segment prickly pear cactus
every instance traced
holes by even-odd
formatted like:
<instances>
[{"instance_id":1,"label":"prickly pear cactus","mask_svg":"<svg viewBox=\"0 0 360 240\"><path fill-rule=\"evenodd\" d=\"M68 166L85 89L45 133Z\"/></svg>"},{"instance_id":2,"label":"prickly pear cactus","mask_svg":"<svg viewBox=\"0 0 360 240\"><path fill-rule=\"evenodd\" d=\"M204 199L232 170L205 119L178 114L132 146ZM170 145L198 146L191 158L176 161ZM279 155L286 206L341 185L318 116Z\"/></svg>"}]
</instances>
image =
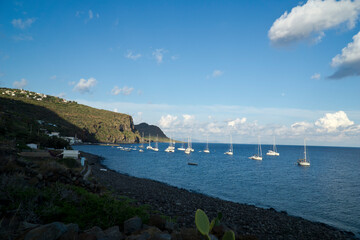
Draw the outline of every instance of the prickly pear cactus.
<instances>
[{"instance_id":1,"label":"prickly pear cactus","mask_svg":"<svg viewBox=\"0 0 360 240\"><path fill-rule=\"evenodd\" d=\"M196 213L195 214L195 223L197 228L201 234L208 236L210 229L210 225L209 220L207 216L204 211L200 210L202 209L197 209Z\"/></svg>"},{"instance_id":2,"label":"prickly pear cactus","mask_svg":"<svg viewBox=\"0 0 360 240\"><path fill-rule=\"evenodd\" d=\"M225 232L225 233L222 238L222 240L235 240L235 235L233 231L229 231Z\"/></svg>"}]
</instances>

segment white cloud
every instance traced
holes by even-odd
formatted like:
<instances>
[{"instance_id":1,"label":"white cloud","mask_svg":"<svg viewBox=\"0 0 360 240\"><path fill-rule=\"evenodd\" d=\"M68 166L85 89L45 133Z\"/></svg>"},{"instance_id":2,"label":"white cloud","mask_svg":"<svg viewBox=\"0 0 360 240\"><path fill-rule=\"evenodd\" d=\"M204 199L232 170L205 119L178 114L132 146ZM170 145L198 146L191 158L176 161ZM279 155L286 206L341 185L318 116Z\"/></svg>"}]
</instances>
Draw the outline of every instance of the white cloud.
<instances>
[{"instance_id":1,"label":"white cloud","mask_svg":"<svg viewBox=\"0 0 360 240\"><path fill-rule=\"evenodd\" d=\"M155 49L152 54L153 56L156 60L159 65L161 62L162 64L164 55L167 51L164 49Z\"/></svg>"},{"instance_id":2,"label":"white cloud","mask_svg":"<svg viewBox=\"0 0 360 240\"><path fill-rule=\"evenodd\" d=\"M36 19L34 18L29 18L25 20L21 19L13 19L11 23L12 23L13 26L17 28L24 29L29 27L34 23Z\"/></svg>"},{"instance_id":3,"label":"white cloud","mask_svg":"<svg viewBox=\"0 0 360 240\"><path fill-rule=\"evenodd\" d=\"M89 10L88 13L89 20L91 20L93 18L93 14L92 10Z\"/></svg>"},{"instance_id":4,"label":"white cloud","mask_svg":"<svg viewBox=\"0 0 360 240\"><path fill-rule=\"evenodd\" d=\"M125 56L125 57L135 61L136 60L142 56L142 55L138 53L139 54L133 54L133 52L129 50Z\"/></svg>"},{"instance_id":5,"label":"white cloud","mask_svg":"<svg viewBox=\"0 0 360 240\"><path fill-rule=\"evenodd\" d=\"M192 115L186 114L183 114L182 116L184 120L185 123L187 123L192 121L196 118Z\"/></svg>"},{"instance_id":6,"label":"white cloud","mask_svg":"<svg viewBox=\"0 0 360 240\"><path fill-rule=\"evenodd\" d=\"M13 83L13 87L20 89L24 88L27 84L27 80L24 78L23 77L20 81L16 81Z\"/></svg>"},{"instance_id":7,"label":"white cloud","mask_svg":"<svg viewBox=\"0 0 360 240\"><path fill-rule=\"evenodd\" d=\"M337 79L344 78L344 77L356 75L360 75L360 32L353 36L353 42L349 43L344 49L343 47L341 54L336 55L332 60L331 65L332 67L336 67L338 68L336 72L328 78Z\"/></svg>"},{"instance_id":8,"label":"white cloud","mask_svg":"<svg viewBox=\"0 0 360 240\"><path fill-rule=\"evenodd\" d=\"M305 134L306 131L313 128L315 126L311 123L310 123L302 121L303 122L297 122L291 125L291 130L294 134L298 135Z\"/></svg>"},{"instance_id":9,"label":"white cloud","mask_svg":"<svg viewBox=\"0 0 360 240\"><path fill-rule=\"evenodd\" d=\"M96 18L99 18L100 17L99 13L96 13Z\"/></svg>"},{"instance_id":10,"label":"white cloud","mask_svg":"<svg viewBox=\"0 0 360 240\"><path fill-rule=\"evenodd\" d=\"M319 119L315 123L315 125L321 128L320 131L333 132L337 131L337 130L346 128L351 126L354 125L354 122L349 120L346 113L343 111L337 111L339 112L331 113L326 113L324 117Z\"/></svg>"},{"instance_id":11,"label":"white cloud","mask_svg":"<svg viewBox=\"0 0 360 240\"><path fill-rule=\"evenodd\" d=\"M159 119L159 123L160 127L165 128L171 128L172 126L176 121L178 117L176 116L174 116L169 114L165 116L161 116L160 121Z\"/></svg>"},{"instance_id":12,"label":"white cloud","mask_svg":"<svg viewBox=\"0 0 360 240\"><path fill-rule=\"evenodd\" d=\"M347 28L351 29L355 27L360 8L360 1L356 0L355 1L345 0L340 1L330 0L308 0L305 4L294 7L289 14L287 11L279 18L274 22L268 33L268 36L272 43L279 44L285 44L301 40L303 40L315 35L316 41L320 41L324 35L323 31L332 28L339 26L341 24L347 23Z\"/></svg>"},{"instance_id":13,"label":"white cloud","mask_svg":"<svg viewBox=\"0 0 360 240\"><path fill-rule=\"evenodd\" d=\"M89 78L88 80L84 79L80 79L79 81L73 89L73 91L77 91L81 93L85 93L90 92L91 88L95 86L97 83L96 79L94 78Z\"/></svg>"},{"instance_id":14,"label":"white cloud","mask_svg":"<svg viewBox=\"0 0 360 240\"><path fill-rule=\"evenodd\" d=\"M116 86L112 89L111 93L114 95L120 95L118 94L126 95L130 95L134 89L134 88L125 86L122 88L118 88L120 87Z\"/></svg>"},{"instance_id":15,"label":"white cloud","mask_svg":"<svg viewBox=\"0 0 360 240\"><path fill-rule=\"evenodd\" d=\"M228 122L228 126L235 127L238 125L243 124L248 120L244 117L243 118L239 119L241 118L236 118L235 120L231 121Z\"/></svg>"},{"instance_id":16,"label":"white cloud","mask_svg":"<svg viewBox=\"0 0 360 240\"><path fill-rule=\"evenodd\" d=\"M318 73L316 73L312 75L311 78L312 79L319 80L321 77L322 76Z\"/></svg>"},{"instance_id":17,"label":"white cloud","mask_svg":"<svg viewBox=\"0 0 360 240\"><path fill-rule=\"evenodd\" d=\"M51 80L55 80L57 77L58 76L54 75L50 77Z\"/></svg>"},{"instance_id":18,"label":"white cloud","mask_svg":"<svg viewBox=\"0 0 360 240\"><path fill-rule=\"evenodd\" d=\"M213 79L214 78L219 77L223 75L223 72L220 70L214 70L212 74Z\"/></svg>"}]
</instances>

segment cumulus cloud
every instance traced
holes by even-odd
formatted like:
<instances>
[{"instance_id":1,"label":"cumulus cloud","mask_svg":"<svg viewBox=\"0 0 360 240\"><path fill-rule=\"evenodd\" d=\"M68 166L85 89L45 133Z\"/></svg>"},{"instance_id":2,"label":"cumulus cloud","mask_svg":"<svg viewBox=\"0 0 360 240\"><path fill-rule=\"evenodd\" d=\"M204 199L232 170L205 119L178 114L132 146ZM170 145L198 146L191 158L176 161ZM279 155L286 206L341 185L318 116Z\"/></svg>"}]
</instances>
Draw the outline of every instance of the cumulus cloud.
<instances>
[{"instance_id":1,"label":"cumulus cloud","mask_svg":"<svg viewBox=\"0 0 360 240\"><path fill-rule=\"evenodd\" d=\"M306 39L315 35L315 41L319 42L324 35L323 31L329 29L333 28L345 23L348 29L351 29L355 27L360 8L360 1L340 0L341 1L329 0L308 0L305 4L294 7L289 14L287 11L279 18L274 22L268 33L268 36L272 43L281 45Z\"/></svg>"},{"instance_id":2,"label":"cumulus cloud","mask_svg":"<svg viewBox=\"0 0 360 240\"><path fill-rule=\"evenodd\" d=\"M29 27L34 23L36 19L34 18L29 18L25 20L21 19L13 19L11 23L12 23L13 26L20 29L24 29Z\"/></svg>"},{"instance_id":3,"label":"cumulus cloud","mask_svg":"<svg viewBox=\"0 0 360 240\"><path fill-rule=\"evenodd\" d=\"M349 120L348 116L347 115L344 111L337 111L339 112L331 113L326 113L324 117L319 119L315 123L316 126L320 127L319 131L332 132L334 132L340 129L343 129L351 126L354 125L354 122Z\"/></svg>"},{"instance_id":4,"label":"cumulus cloud","mask_svg":"<svg viewBox=\"0 0 360 240\"><path fill-rule=\"evenodd\" d=\"M219 77L223 75L223 71L219 70L214 70L212 74L213 79L214 78Z\"/></svg>"},{"instance_id":5,"label":"cumulus cloud","mask_svg":"<svg viewBox=\"0 0 360 240\"><path fill-rule=\"evenodd\" d=\"M122 88L118 88L120 87L116 86L112 89L111 93L114 95L120 95L118 94L126 95L130 95L134 89L135 88L125 86Z\"/></svg>"},{"instance_id":6,"label":"cumulus cloud","mask_svg":"<svg viewBox=\"0 0 360 240\"><path fill-rule=\"evenodd\" d=\"M184 123L188 123L194 120L196 118L192 115L184 114L182 116L184 120Z\"/></svg>"},{"instance_id":7,"label":"cumulus cloud","mask_svg":"<svg viewBox=\"0 0 360 240\"><path fill-rule=\"evenodd\" d=\"M332 67L336 67L338 68L336 72L328 78L335 79L340 79L349 76L355 76L353 75L359 76L360 74L360 32L353 36L353 42L349 43L344 49L343 47L341 54L336 55L332 60L331 65Z\"/></svg>"},{"instance_id":8,"label":"cumulus cloud","mask_svg":"<svg viewBox=\"0 0 360 240\"><path fill-rule=\"evenodd\" d=\"M156 60L158 64L162 63L163 61L164 53L165 55L166 51L165 49L155 49L152 54L153 56Z\"/></svg>"},{"instance_id":9,"label":"cumulus cloud","mask_svg":"<svg viewBox=\"0 0 360 240\"><path fill-rule=\"evenodd\" d=\"M90 92L92 87L94 87L97 83L96 79L94 78L89 78L88 80L81 78L83 79L80 79L78 83L77 83L73 89L73 91L77 91L81 93L85 93Z\"/></svg>"},{"instance_id":10,"label":"cumulus cloud","mask_svg":"<svg viewBox=\"0 0 360 240\"><path fill-rule=\"evenodd\" d=\"M312 75L311 78L312 79L319 80L321 77L322 76L318 73L316 73Z\"/></svg>"},{"instance_id":11,"label":"cumulus cloud","mask_svg":"<svg viewBox=\"0 0 360 240\"><path fill-rule=\"evenodd\" d=\"M24 78L23 77L20 81L16 81L13 83L13 87L20 89L24 88L27 84L27 80Z\"/></svg>"},{"instance_id":12,"label":"cumulus cloud","mask_svg":"<svg viewBox=\"0 0 360 240\"><path fill-rule=\"evenodd\" d=\"M93 18L93 14L92 10L89 10L88 13L89 20L91 20Z\"/></svg>"},{"instance_id":13,"label":"cumulus cloud","mask_svg":"<svg viewBox=\"0 0 360 240\"><path fill-rule=\"evenodd\" d=\"M169 115L161 116L161 117L159 121L159 123L160 127L165 128L171 128L174 123L175 123L178 117L176 116L175 116L168 114Z\"/></svg>"},{"instance_id":14,"label":"cumulus cloud","mask_svg":"<svg viewBox=\"0 0 360 240\"><path fill-rule=\"evenodd\" d=\"M238 125L245 123L247 120L244 116L243 118L239 119L241 118L236 118L235 120L231 121L228 122L228 126L235 127Z\"/></svg>"},{"instance_id":15,"label":"cumulus cloud","mask_svg":"<svg viewBox=\"0 0 360 240\"><path fill-rule=\"evenodd\" d=\"M142 55L138 53L139 54L133 54L133 52L129 50L125 56L127 58L135 61L136 60L142 56Z\"/></svg>"}]
</instances>

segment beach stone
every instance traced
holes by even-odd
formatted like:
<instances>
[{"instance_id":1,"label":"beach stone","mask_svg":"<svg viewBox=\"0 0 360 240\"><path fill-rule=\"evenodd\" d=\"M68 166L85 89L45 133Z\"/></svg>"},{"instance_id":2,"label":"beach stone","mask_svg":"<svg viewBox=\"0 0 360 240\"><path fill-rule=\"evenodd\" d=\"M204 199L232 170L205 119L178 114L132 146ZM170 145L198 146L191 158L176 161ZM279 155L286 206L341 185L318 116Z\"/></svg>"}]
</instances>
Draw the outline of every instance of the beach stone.
<instances>
[{"instance_id":1,"label":"beach stone","mask_svg":"<svg viewBox=\"0 0 360 240\"><path fill-rule=\"evenodd\" d=\"M57 239L66 232L68 231L68 230L65 224L58 222L52 222L54 223L47 224L33 229L26 234L24 240L55 240Z\"/></svg>"},{"instance_id":2,"label":"beach stone","mask_svg":"<svg viewBox=\"0 0 360 240\"><path fill-rule=\"evenodd\" d=\"M120 226L114 226L109 228L104 231L107 240L121 240L125 239L125 236L120 232L119 227Z\"/></svg>"},{"instance_id":3,"label":"beach stone","mask_svg":"<svg viewBox=\"0 0 360 240\"><path fill-rule=\"evenodd\" d=\"M85 232L78 235L78 240L97 240L97 238L95 234L85 233Z\"/></svg>"},{"instance_id":4,"label":"beach stone","mask_svg":"<svg viewBox=\"0 0 360 240\"><path fill-rule=\"evenodd\" d=\"M149 220L149 224L150 226L154 226L162 230L164 230L166 225L166 220L160 216L158 215L154 215L150 216Z\"/></svg>"},{"instance_id":5,"label":"beach stone","mask_svg":"<svg viewBox=\"0 0 360 240\"><path fill-rule=\"evenodd\" d=\"M202 235L196 230L198 229L192 228L183 228L182 230L181 228L180 235L182 237L178 239L187 240L200 240L202 239Z\"/></svg>"},{"instance_id":6,"label":"beach stone","mask_svg":"<svg viewBox=\"0 0 360 240\"><path fill-rule=\"evenodd\" d=\"M131 218L125 221L124 224L124 233L126 234L130 234L137 231L141 230L142 225L142 221L138 216Z\"/></svg>"},{"instance_id":7,"label":"beach stone","mask_svg":"<svg viewBox=\"0 0 360 240\"><path fill-rule=\"evenodd\" d=\"M162 240L170 240L172 239L170 234L166 233L158 233L154 235L153 239Z\"/></svg>"},{"instance_id":8,"label":"beach stone","mask_svg":"<svg viewBox=\"0 0 360 240\"><path fill-rule=\"evenodd\" d=\"M105 233L103 231L100 227L96 226L94 226L94 227L85 231L85 233L86 233L90 234L95 235L97 240L107 240L106 237Z\"/></svg>"},{"instance_id":9,"label":"beach stone","mask_svg":"<svg viewBox=\"0 0 360 240\"><path fill-rule=\"evenodd\" d=\"M143 233L139 235L132 235L126 238L126 240L147 240L151 238L150 234L146 232Z\"/></svg>"}]
</instances>

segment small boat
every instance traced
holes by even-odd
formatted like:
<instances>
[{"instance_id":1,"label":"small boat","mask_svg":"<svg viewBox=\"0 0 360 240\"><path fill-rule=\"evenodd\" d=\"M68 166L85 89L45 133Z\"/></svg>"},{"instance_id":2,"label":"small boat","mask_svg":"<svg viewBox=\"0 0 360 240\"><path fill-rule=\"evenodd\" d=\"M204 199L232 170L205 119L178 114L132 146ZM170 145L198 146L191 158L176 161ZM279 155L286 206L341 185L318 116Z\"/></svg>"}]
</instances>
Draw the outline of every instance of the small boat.
<instances>
[{"instance_id":1,"label":"small boat","mask_svg":"<svg viewBox=\"0 0 360 240\"><path fill-rule=\"evenodd\" d=\"M228 151L223 154L229 155L233 155L233 146L232 141L232 137L230 134L230 146Z\"/></svg>"},{"instance_id":2,"label":"small boat","mask_svg":"<svg viewBox=\"0 0 360 240\"><path fill-rule=\"evenodd\" d=\"M139 152L144 152L144 150L143 149L139 149Z\"/></svg>"},{"instance_id":3,"label":"small boat","mask_svg":"<svg viewBox=\"0 0 360 240\"><path fill-rule=\"evenodd\" d=\"M158 134L157 137L155 145L155 148L151 149L154 151L159 151L158 146Z\"/></svg>"},{"instance_id":4,"label":"small boat","mask_svg":"<svg viewBox=\"0 0 360 240\"><path fill-rule=\"evenodd\" d=\"M196 163L188 162L188 165L194 166L198 166L198 164Z\"/></svg>"},{"instance_id":5,"label":"small boat","mask_svg":"<svg viewBox=\"0 0 360 240\"><path fill-rule=\"evenodd\" d=\"M151 137L149 133L149 146L146 147L146 149L153 150L153 147L151 145Z\"/></svg>"},{"instance_id":6,"label":"small boat","mask_svg":"<svg viewBox=\"0 0 360 240\"><path fill-rule=\"evenodd\" d=\"M310 162L308 161L307 160L306 144L305 138L304 140L304 158L302 159L298 159L297 164L300 166L310 166Z\"/></svg>"},{"instance_id":7,"label":"small boat","mask_svg":"<svg viewBox=\"0 0 360 240\"><path fill-rule=\"evenodd\" d=\"M202 151L205 153L210 153L208 145L208 138L207 136L207 141L206 148Z\"/></svg>"},{"instance_id":8,"label":"small boat","mask_svg":"<svg viewBox=\"0 0 360 240\"><path fill-rule=\"evenodd\" d=\"M185 151L186 149L184 147L184 142L182 142L182 146L178 148L176 148L180 151Z\"/></svg>"},{"instance_id":9,"label":"small boat","mask_svg":"<svg viewBox=\"0 0 360 240\"><path fill-rule=\"evenodd\" d=\"M252 155L254 156L249 157L249 159L258 160L262 160L262 151L261 147L260 138L258 138L258 154Z\"/></svg>"},{"instance_id":10,"label":"small boat","mask_svg":"<svg viewBox=\"0 0 360 240\"><path fill-rule=\"evenodd\" d=\"M267 151L266 155L271 156L279 156L280 155L277 151L275 143L275 138L274 136L273 150L268 150L268 153Z\"/></svg>"},{"instance_id":11,"label":"small boat","mask_svg":"<svg viewBox=\"0 0 360 240\"><path fill-rule=\"evenodd\" d=\"M144 148L144 144L143 146L144 140L144 133L142 133L141 142L141 146L140 144L139 148Z\"/></svg>"},{"instance_id":12,"label":"small boat","mask_svg":"<svg viewBox=\"0 0 360 240\"><path fill-rule=\"evenodd\" d=\"M193 150L191 147L190 139L188 136L188 146L185 151L186 154L190 154Z\"/></svg>"},{"instance_id":13,"label":"small boat","mask_svg":"<svg viewBox=\"0 0 360 240\"><path fill-rule=\"evenodd\" d=\"M175 147L171 138L169 139L170 141L169 140L169 145L165 150L165 152L175 152Z\"/></svg>"}]
</instances>

